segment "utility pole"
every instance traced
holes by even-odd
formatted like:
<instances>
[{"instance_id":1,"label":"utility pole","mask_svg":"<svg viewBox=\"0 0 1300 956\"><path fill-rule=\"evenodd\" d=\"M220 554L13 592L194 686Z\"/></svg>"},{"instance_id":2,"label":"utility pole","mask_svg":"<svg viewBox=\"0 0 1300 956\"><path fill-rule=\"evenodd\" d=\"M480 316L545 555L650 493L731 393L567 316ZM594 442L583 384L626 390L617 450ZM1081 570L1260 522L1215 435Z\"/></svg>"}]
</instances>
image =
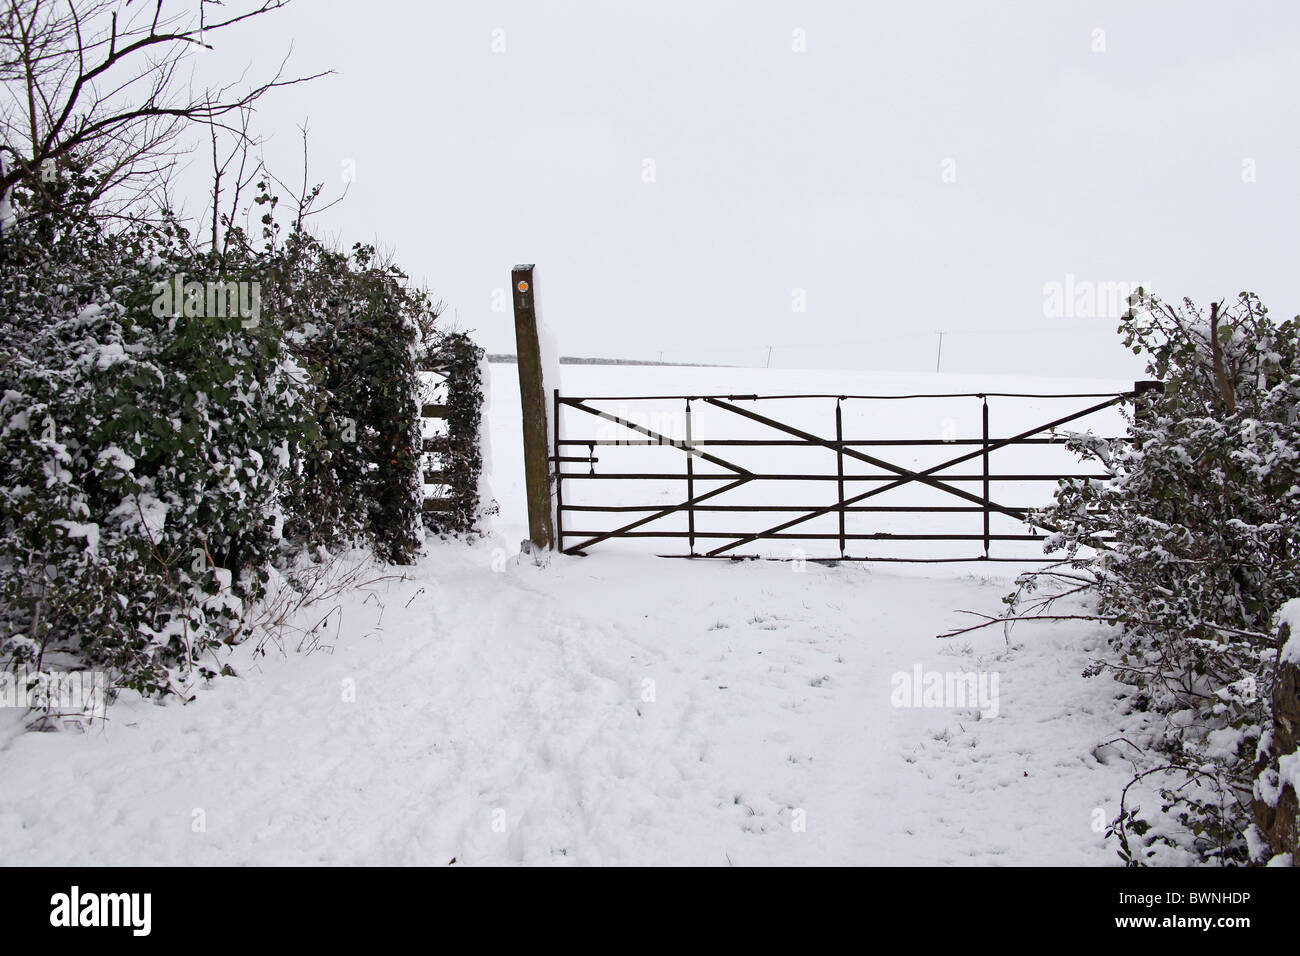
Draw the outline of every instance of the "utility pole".
<instances>
[{"instance_id":1,"label":"utility pole","mask_svg":"<svg viewBox=\"0 0 1300 956\"><path fill-rule=\"evenodd\" d=\"M767 358L766 365L765 367L770 368L770 362L774 346L769 346Z\"/></svg>"},{"instance_id":2,"label":"utility pole","mask_svg":"<svg viewBox=\"0 0 1300 956\"><path fill-rule=\"evenodd\" d=\"M942 344L945 333L944 331L937 331L938 339L938 350L936 358L936 373L940 372L940 366L942 351Z\"/></svg>"}]
</instances>

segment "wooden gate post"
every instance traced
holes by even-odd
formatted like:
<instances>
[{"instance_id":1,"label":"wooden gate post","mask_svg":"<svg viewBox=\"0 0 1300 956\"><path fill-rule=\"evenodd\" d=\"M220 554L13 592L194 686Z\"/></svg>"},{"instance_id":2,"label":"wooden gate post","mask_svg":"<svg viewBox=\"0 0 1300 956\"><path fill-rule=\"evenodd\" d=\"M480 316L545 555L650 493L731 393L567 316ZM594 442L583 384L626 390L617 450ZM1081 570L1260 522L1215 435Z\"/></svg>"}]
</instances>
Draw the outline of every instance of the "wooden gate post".
<instances>
[{"instance_id":1,"label":"wooden gate post","mask_svg":"<svg viewBox=\"0 0 1300 956\"><path fill-rule=\"evenodd\" d=\"M529 524L529 540L534 549L553 549L555 542L551 497L550 448L546 391L547 384L543 380L541 347L539 339L533 264L515 265L511 273L522 419L525 479Z\"/></svg>"},{"instance_id":2,"label":"wooden gate post","mask_svg":"<svg viewBox=\"0 0 1300 956\"><path fill-rule=\"evenodd\" d=\"M1135 401L1134 415L1136 423L1145 423L1149 415L1150 409L1144 401L1142 397L1150 392L1159 395L1163 395L1165 390L1164 382L1157 380L1141 380L1135 382L1132 394Z\"/></svg>"}]
</instances>

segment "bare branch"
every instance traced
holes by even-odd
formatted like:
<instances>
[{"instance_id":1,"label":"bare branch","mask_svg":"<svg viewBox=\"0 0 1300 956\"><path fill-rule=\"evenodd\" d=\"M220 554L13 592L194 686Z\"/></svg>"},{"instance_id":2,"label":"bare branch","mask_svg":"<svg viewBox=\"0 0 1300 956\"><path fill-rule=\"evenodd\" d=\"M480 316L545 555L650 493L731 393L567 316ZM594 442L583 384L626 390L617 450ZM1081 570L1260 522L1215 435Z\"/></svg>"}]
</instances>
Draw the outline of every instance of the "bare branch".
<instances>
[{"instance_id":1,"label":"bare branch","mask_svg":"<svg viewBox=\"0 0 1300 956\"><path fill-rule=\"evenodd\" d=\"M177 139L193 125L224 129L239 140L248 138L247 122L226 122L272 90L323 77L330 71L287 77L285 60L270 78L235 90L230 87L190 89L180 69L194 47L210 47L213 35L286 7L292 0L250 0L216 20L209 19L206 0L200 2L198 12L163 12L163 1L135 5L129 0L71 0L57 7L42 0L11 0L0 18L0 147L14 158L0 175L0 193L22 182L50 201L53 191L43 188L41 172L70 163L95 182L89 193L96 201L115 196L122 209L157 194L160 180L173 168Z\"/></svg>"}]
</instances>

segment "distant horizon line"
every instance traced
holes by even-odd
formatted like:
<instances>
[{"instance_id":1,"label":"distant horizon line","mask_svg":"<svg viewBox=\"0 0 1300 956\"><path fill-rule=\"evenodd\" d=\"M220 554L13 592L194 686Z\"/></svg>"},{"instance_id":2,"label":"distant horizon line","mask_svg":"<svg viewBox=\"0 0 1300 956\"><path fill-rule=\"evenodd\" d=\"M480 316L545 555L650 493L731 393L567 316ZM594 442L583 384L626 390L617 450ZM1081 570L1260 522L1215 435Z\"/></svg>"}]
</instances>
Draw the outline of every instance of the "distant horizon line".
<instances>
[{"instance_id":1,"label":"distant horizon line","mask_svg":"<svg viewBox=\"0 0 1300 956\"><path fill-rule=\"evenodd\" d=\"M647 366L690 367L713 368L733 368L746 367L710 363L612 358L567 356L561 356L559 360L560 364L573 365ZM489 353L486 358L490 363L507 364L518 364L518 359L515 353Z\"/></svg>"}]
</instances>

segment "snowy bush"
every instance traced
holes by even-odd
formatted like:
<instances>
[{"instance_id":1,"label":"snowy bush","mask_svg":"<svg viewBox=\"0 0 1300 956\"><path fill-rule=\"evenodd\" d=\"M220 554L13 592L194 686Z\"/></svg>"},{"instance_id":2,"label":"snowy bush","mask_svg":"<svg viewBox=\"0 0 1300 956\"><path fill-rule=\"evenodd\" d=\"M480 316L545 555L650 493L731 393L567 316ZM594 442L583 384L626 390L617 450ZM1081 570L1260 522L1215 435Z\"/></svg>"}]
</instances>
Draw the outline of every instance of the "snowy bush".
<instances>
[{"instance_id":1,"label":"snowy bush","mask_svg":"<svg viewBox=\"0 0 1300 956\"><path fill-rule=\"evenodd\" d=\"M1038 523L1054 532L1046 548L1065 554L1065 567L1021 576L1019 591L1007 599L1014 615L1027 606L1042 608L1057 595L1042 592L1055 584L1094 595L1098 618L1119 625L1108 657L1089 672L1108 670L1133 688L1129 705L1164 722L1154 746L1156 763L1139 776L1160 780L1161 814L1144 814L1126 806L1112 828L1127 861L1141 864L1160 843L1194 853L1202 862L1239 863L1249 860L1247 835L1256 751L1268 717L1267 698L1276 651L1270 619L1287 599L1300 595L1300 485L1296 480L1300 441L1300 377L1297 373L1297 321L1275 323L1255 296L1244 292L1226 309L1216 302L1207 314L1186 301L1179 309L1140 294L1119 328L1128 347L1148 358L1148 373L1164 382L1164 391L1140 395L1130 420L1131 441L1110 443L1089 434L1072 437L1072 448L1103 466L1111 480L1064 482Z\"/></svg>"},{"instance_id":2,"label":"snowy bush","mask_svg":"<svg viewBox=\"0 0 1300 956\"><path fill-rule=\"evenodd\" d=\"M286 489L286 535L303 547L335 549L355 545L370 546L381 560L404 564L412 562L424 538L419 518L423 494L419 401L421 386L417 364L421 341L430 334L437 312L425 292L408 287L405 275L394 266L378 263L374 247L358 244L348 254L333 250L298 226L280 243L273 213L276 202L263 181L257 201L264 205L264 247L254 251L236 229L228 255L264 277L261 310L283 326L287 348L311 378L310 415L315 424L311 438L294 453L293 479Z\"/></svg>"},{"instance_id":3,"label":"snowy bush","mask_svg":"<svg viewBox=\"0 0 1300 956\"><path fill-rule=\"evenodd\" d=\"M262 185L255 202L266 207L259 249L233 228L220 248L197 249L186 229L172 219L106 228L80 194L91 180L69 172L41 195L19 187L12 198L17 214L4 234L0 329L0 666L35 674L54 666L91 666L109 671L112 685L154 695L176 692L193 672L206 677L220 669L216 648L246 638L263 618L253 611L274 568L300 564L300 556L364 545L388 563L410 563L422 541L417 346L437 315L423 293L408 289L400 270L374 262L374 249L357 245L349 255L331 250L297 226L282 243L274 222L275 201Z\"/></svg>"},{"instance_id":4,"label":"snowy bush","mask_svg":"<svg viewBox=\"0 0 1300 956\"><path fill-rule=\"evenodd\" d=\"M216 282L235 277L212 273L208 259L185 252L185 232L174 224L107 231L74 198L83 184L75 175L52 187L62 192L57 210L18 189L14 203L26 212L5 235L0 373L0 565L0 657L15 669L38 671L62 659L109 669L115 684L150 694L169 692L174 672L187 673L217 644L239 639L243 608L259 596L280 536L279 489L305 428L303 382L270 322L249 327L246 317L158 307L159 292L177 276Z\"/></svg>"},{"instance_id":5,"label":"snowy bush","mask_svg":"<svg viewBox=\"0 0 1300 956\"><path fill-rule=\"evenodd\" d=\"M287 596L257 610L272 575L362 544L383 561L408 564L423 541L416 347L438 313L397 268L377 262L371 246L337 253L303 228L319 186L296 197L296 217L283 240L269 183L281 184L254 158L253 105L269 90L301 81L280 74L245 91L187 85L176 68L199 41L283 6L279 2L223 17L153 16L76 2L58 7L29 3L0 35L0 60L22 94L10 98L24 121L0 127L0 507L0 666L35 674L56 666L108 669L114 686L166 695L221 667L214 652L298 604ZM182 131L192 123L211 138L210 208L199 239L166 207ZM320 592L312 574L287 573L274 579L304 596ZM261 218L252 235L237 224Z\"/></svg>"}]
</instances>

